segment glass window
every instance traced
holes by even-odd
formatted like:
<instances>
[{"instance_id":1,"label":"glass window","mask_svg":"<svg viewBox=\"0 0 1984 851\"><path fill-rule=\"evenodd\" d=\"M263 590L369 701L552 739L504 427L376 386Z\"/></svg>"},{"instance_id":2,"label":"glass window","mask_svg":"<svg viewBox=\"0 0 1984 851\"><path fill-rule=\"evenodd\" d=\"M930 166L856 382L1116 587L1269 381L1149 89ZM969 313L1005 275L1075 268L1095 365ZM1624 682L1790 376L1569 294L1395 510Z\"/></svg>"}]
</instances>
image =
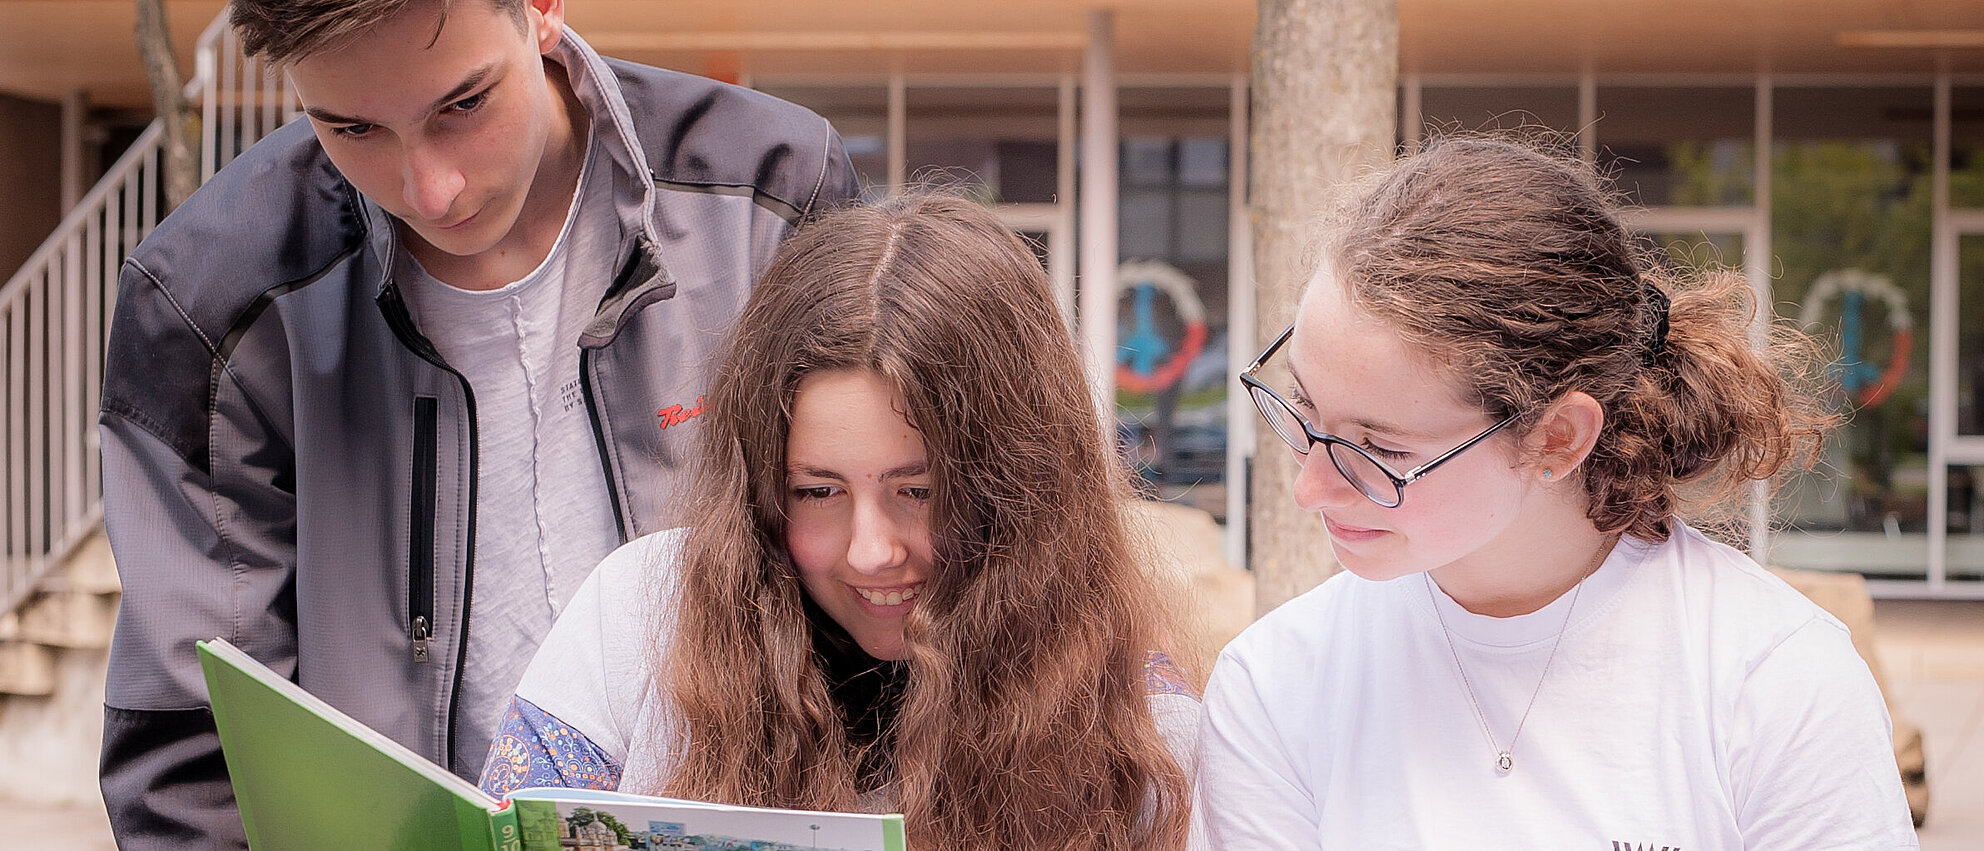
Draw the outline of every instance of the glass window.
<instances>
[{"instance_id":1,"label":"glass window","mask_svg":"<svg viewBox=\"0 0 1984 851\"><path fill-rule=\"evenodd\" d=\"M1180 262L1195 264L1225 264L1228 255L1229 239L1228 227L1229 201L1227 190L1223 186L1211 191L1181 189L1178 200L1178 239L1173 252Z\"/></svg>"},{"instance_id":2,"label":"glass window","mask_svg":"<svg viewBox=\"0 0 1984 851\"><path fill-rule=\"evenodd\" d=\"M1421 91L1421 118L1428 137L1442 133L1534 128L1545 128L1569 135L1579 130L1578 89L1574 86L1424 86Z\"/></svg>"},{"instance_id":3,"label":"glass window","mask_svg":"<svg viewBox=\"0 0 1984 851\"><path fill-rule=\"evenodd\" d=\"M1048 231L1036 229L1022 229L1017 232L1027 246L1033 253L1043 269L1051 271L1049 249L1052 236Z\"/></svg>"},{"instance_id":4,"label":"glass window","mask_svg":"<svg viewBox=\"0 0 1984 851\"><path fill-rule=\"evenodd\" d=\"M1174 192L1161 188L1139 188L1129 184L1126 171L1124 185L1119 191L1119 231L1118 248L1121 259L1165 258L1171 254L1176 217Z\"/></svg>"},{"instance_id":5,"label":"glass window","mask_svg":"<svg viewBox=\"0 0 1984 851\"><path fill-rule=\"evenodd\" d=\"M1954 86L1951 93L1951 161L1949 190L1950 204L1954 207L1984 208L1984 86Z\"/></svg>"},{"instance_id":6,"label":"glass window","mask_svg":"<svg viewBox=\"0 0 1984 851\"><path fill-rule=\"evenodd\" d=\"M1229 158L1228 89L1131 87L1119 93L1124 137L1120 145L1118 355L1117 364L1119 443L1156 496L1202 508L1223 519L1225 514L1226 396L1231 379L1226 358Z\"/></svg>"},{"instance_id":7,"label":"glass window","mask_svg":"<svg viewBox=\"0 0 1984 851\"><path fill-rule=\"evenodd\" d=\"M886 85L873 84L827 85L765 85L760 90L785 100L805 106L825 117L841 136L861 184L864 198L871 201L887 195L888 181L887 165L888 91Z\"/></svg>"},{"instance_id":8,"label":"glass window","mask_svg":"<svg viewBox=\"0 0 1984 851\"><path fill-rule=\"evenodd\" d=\"M1594 131L1599 164L1631 203L1647 206L1675 205L1690 206L1748 205L1754 202L1754 92L1752 88L1600 87L1597 93L1597 118Z\"/></svg>"},{"instance_id":9,"label":"glass window","mask_svg":"<svg viewBox=\"0 0 1984 851\"><path fill-rule=\"evenodd\" d=\"M1828 442L1816 472L1797 477L1773 507L1782 533L1773 536L1773 560L1786 566L1847 570L1892 578L1923 578L1927 556L1929 274L1932 92L1924 87L1792 87L1775 91L1772 205L1774 296L1780 316L1795 320L1820 338L1833 365L1834 401L1851 418Z\"/></svg>"},{"instance_id":10,"label":"glass window","mask_svg":"<svg viewBox=\"0 0 1984 851\"><path fill-rule=\"evenodd\" d=\"M1230 129L1231 91L1225 86L1187 87L1125 86L1118 91L1119 130L1126 138L1140 136L1195 137L1218 140L1222 150Z\"/></svg>"},{"instance_id":11,"label":"glass window","mask_svg":"<svg viewBox=\"0 0 1984 851\"><path fill-rule=\"evenodd\" d=\"M1173 161L1174 139L1162 136L1128 136L1123 139L1119 160L1120 178L1125 188L1168 188L1176 182Z\"/></svg>"},{"instance_id":12,"label":"glass window","mask_svg":"<svg viewBox=\"0 0 1984 851\"><path fill-rule=\"evenodd\" d=\"M1225 139L1189 138L1181 140L1179 148L1179 182L1183 187L1214 188L1224 192L1229 182L1228 145Z\"/></svg>"},{"instance_id":13,"label":"glass window","mask_svg":"<svg viewBox=\"0 0 1984 851\"><path fill-rule=\"evenodd\" d=\"M905 166L910 182L933 182L951 186L988 203L1054 203L1058 183L1059 89L1038 87L952 87L911 85L906 91Z\"/></svg>"},{"instance_id":14,"label":"glass window","mask_svg":"<svg viewBox=\"0 0 1984 851\"><path fill-rule=\"evenodd\" d=\"M1970 233L1958 237L1958 303L1956 381L1957 433L1964 435L1984 435L1984 234Z\"/></svg>"},{"instance_id":15,"label":"glass window","mask_svg":"<svg viewBox=\"0 0 1984 851\"><path fill-rule=\"evenodd\" d=\"M1946 577L1952 580L1977 581L1984 580L1984 465L1954 465L1949 467L1946 488L1948 496L1948 516L1946 552Z\"/></svg>"},{"instance_id":16,"label":"glass window","mask_svg":"<svg viewBox=\"0 0 1984 851\"><path fill-rule=\"evenodd\" d=\"M1716 269L1727 269L1741 273L1744 267L1743 237L1741 233L1696 231L1684 233L1650 233L1645 236L1662 249L1665 257L1677 266L1689 270L1702 271Z\"/></svg>"}]
</instances>

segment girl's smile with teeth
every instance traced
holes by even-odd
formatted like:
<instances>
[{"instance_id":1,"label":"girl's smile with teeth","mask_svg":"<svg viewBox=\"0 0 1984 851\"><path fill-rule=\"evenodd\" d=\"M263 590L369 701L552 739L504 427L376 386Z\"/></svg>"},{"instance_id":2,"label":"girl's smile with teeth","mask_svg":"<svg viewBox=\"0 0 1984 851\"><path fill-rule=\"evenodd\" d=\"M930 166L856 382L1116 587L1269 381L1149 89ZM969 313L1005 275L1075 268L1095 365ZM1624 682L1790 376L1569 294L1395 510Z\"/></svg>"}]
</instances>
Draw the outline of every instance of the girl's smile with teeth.
<instances>
[{"instance_id":1,"label":"girl's smile with teeth","mask_svg":"<svg viewBox=\"0 0 1984 851\"><path fill-rule=\"evenodd\" d=\"M864 600L877 606L896 606L915 600L921 585L901 588L865 588L849 586Z\"/></svg>"}]
</instances>

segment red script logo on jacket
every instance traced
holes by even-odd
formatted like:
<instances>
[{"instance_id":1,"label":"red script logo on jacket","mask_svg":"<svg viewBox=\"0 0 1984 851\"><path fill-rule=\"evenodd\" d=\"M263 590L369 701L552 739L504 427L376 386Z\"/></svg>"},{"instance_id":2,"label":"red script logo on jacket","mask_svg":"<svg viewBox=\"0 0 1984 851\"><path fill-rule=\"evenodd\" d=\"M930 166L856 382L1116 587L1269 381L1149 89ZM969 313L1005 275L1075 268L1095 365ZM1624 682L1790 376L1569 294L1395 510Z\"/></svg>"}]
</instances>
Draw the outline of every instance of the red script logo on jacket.
<instances>
[{"instance_id":1,"label":"red script logo on jacket","mask_svg":"<svg viewBox=\"0 0 1984 851\"><path fill-rule=\"evenodd\" d=\"M676 404L660 409L657 413L659 429L664 429L687 421L700 415L703 411L704 397L700 396L695 400L694 407L686 408L680 404Z\"/></svg>"}]
</instances>

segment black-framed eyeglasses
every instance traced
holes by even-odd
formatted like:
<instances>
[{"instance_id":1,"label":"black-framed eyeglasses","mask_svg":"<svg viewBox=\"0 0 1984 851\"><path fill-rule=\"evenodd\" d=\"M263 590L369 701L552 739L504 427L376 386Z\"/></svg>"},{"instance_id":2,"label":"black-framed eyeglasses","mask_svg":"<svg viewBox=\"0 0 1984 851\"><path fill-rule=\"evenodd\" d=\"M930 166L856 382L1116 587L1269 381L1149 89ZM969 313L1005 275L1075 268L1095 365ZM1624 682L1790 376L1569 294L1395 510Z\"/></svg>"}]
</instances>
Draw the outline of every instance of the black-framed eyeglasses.
<instances>
[{"instance_id":1,"label":"black-framed eyeglasses","mask_svg":"<svg viewBox=\"0 0 1984 851\"><path fill-rule=\"evenodd\" d=\"M1365 496L1381 507L1395 508L1402 504L1404 487L1514 422L1519 415L1512 415L1454 448L1407 472L1398 472L1357 444L1316 429L1288 402L1255 376L1269 358L1288 342L1295 328L1291 324L1238 376L1264 418L1282 440L1299 455L1306 458L1317 444L1324 444L1334 468Z\"/></svg>"}]
</instances>

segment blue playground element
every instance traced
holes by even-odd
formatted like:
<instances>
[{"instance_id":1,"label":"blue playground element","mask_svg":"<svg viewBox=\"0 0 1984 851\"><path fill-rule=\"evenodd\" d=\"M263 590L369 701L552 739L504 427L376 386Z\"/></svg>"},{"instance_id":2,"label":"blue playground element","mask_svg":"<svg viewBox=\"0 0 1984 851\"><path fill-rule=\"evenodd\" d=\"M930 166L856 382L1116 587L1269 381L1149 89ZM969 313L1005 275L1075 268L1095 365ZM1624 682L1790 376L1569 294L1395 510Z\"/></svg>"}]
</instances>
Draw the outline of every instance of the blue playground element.
<instances>
[{"instance_id":1,"label":"blue playground element","mask_svg":"<svg viewBox=\"0 0 1984 851\"><path fill-rule=\"evenodd\" d=\"M1865 295L1856 291L1847 291L1841 295L1840 312L1841 353L1839 362L1832 367L1841 385L1850 395L1858 396L1862 390L1881 380L1882 368L1863 360L1861 327Z\"/></svg>"},{"instance_id":2,"label":"blue playground element","mask_svg":"<svg viewBox=\"0 0 1984 851\"><path fill-rule=\"evenodd\" d=\"M1135 374L1146 376L1152 375L1160 362L1172 352L1173 346L1158 334L1154 315L1156 287L1149 283L1140 283L1133 289L1133 324L1131 333L1119 336L1117 359L1119 365L1128 365Z\"/></svg>"}]
</instances>

